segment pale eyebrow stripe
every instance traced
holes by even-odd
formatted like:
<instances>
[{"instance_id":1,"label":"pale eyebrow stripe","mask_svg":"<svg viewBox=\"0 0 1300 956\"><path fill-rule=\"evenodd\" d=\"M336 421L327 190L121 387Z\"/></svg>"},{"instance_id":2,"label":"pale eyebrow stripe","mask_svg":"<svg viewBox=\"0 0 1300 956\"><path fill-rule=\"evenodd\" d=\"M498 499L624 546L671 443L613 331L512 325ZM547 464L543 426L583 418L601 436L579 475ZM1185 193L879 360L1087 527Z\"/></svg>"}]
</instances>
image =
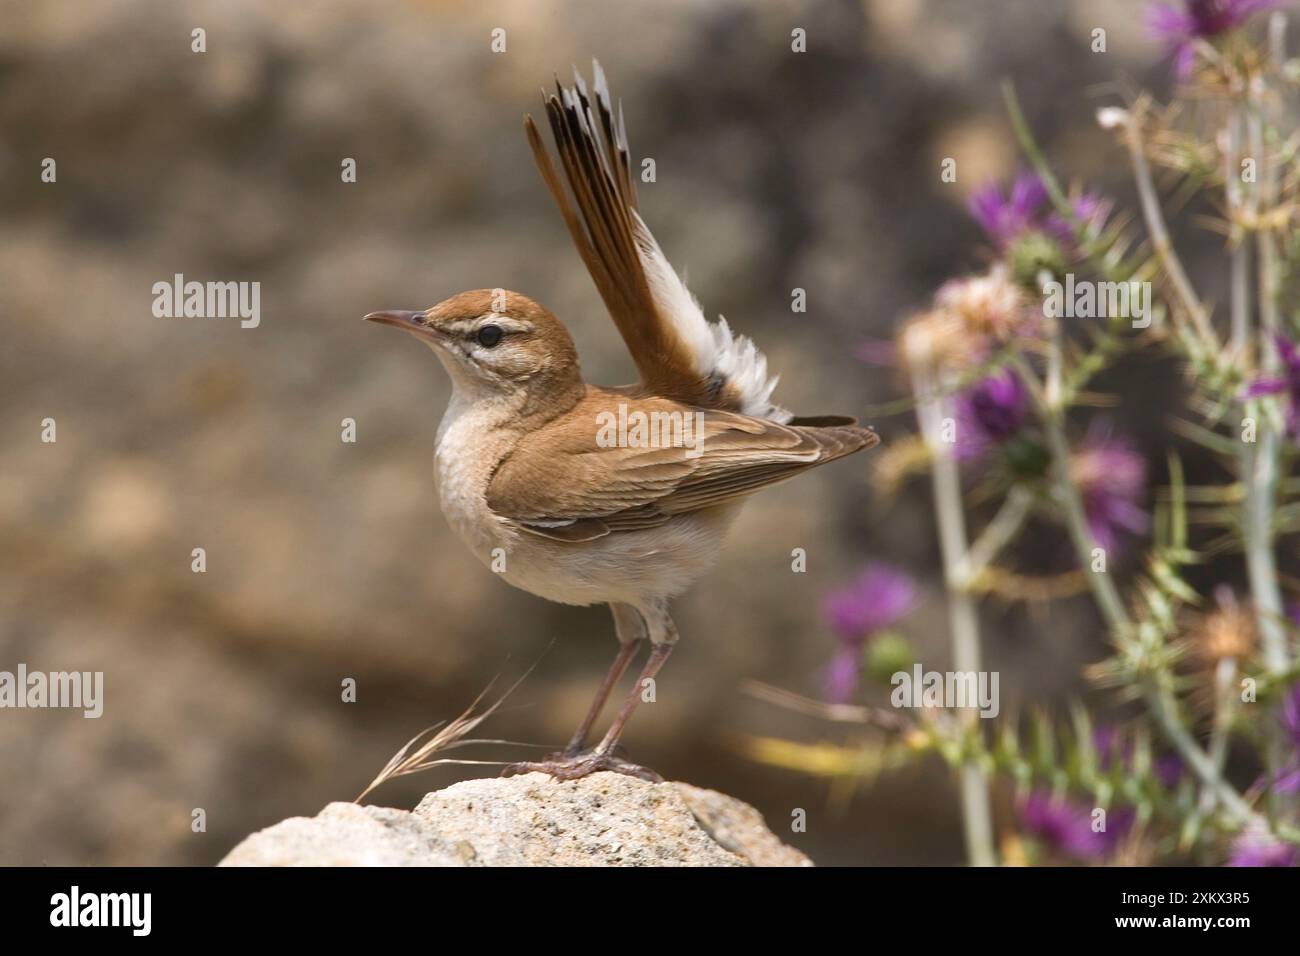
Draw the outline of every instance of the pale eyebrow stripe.
<instances>
[{"instance_id":1,"label":"pale eyebrow stripe","mask_svg":"<svg viewBox=\"0 0 1300 956\"><path fill-rule=\"evenodd\" d=\"M477 329L483 322L489 322L500 326L506 333L534 331L535 327L533 323L500 313L489 311L470 321L469 329ZM459 324L455 327L459 330Z\"/></svg>"}]
</instances>

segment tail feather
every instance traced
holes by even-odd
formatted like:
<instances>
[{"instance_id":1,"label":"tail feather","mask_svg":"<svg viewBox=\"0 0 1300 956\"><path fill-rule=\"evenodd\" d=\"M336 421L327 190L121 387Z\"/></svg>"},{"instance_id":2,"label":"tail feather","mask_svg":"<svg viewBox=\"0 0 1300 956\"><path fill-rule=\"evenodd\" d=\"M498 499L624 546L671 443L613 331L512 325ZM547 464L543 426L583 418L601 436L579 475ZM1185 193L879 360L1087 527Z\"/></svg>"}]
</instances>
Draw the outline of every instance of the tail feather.
<instances>
[{"instance_id":1,"label":"tail feather","mask_svg":"<svg viewBox=\"0 0 1300 956\"><path fill-rule=\"evenodd\" d=\"M577 70L572 89L557 83L557 92L543 98L564 177L562 181L530 116L525 121L526 133L537 165L576 246L631 353L645 384L666 396L698 406L730 410L778 421L788 420L790 414L770 403L777 379L768 377L765 358L749 337L734 335L724 320L711 324L666 257L640 215L622 107L614 110L603 70L594 62L594 96Z\"/></svg>"}]
</instances>

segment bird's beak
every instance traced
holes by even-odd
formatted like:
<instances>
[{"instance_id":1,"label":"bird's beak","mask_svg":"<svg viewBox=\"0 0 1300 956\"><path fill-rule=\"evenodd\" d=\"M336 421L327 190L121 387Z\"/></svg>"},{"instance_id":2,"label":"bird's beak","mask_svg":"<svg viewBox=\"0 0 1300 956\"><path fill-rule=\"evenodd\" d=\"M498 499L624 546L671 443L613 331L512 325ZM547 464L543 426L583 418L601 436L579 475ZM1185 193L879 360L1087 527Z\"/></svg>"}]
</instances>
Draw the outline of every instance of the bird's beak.
<instances>
[{"instance_id":1,"label":"bird's beak","mask_svg":"<svg viewBox=\"0 0 1300 956\"><path fill-rule=\"evenodd\" d=\"M427 313L419 311L389 310L373 312L364 316L364 320L393 326L432 341L439 341L439 337L436 331L427 324Z\"/></svg>"}]
</instances>

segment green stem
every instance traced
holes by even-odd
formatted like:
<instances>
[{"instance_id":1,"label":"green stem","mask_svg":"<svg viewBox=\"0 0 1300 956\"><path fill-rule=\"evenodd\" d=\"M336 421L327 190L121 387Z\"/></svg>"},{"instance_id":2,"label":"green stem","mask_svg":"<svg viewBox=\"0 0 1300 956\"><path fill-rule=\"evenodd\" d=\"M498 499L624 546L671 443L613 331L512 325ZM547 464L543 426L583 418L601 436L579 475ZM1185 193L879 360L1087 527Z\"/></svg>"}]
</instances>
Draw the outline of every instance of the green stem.
<instances>
[{"instance_id":1,"label":"green stem","mask_svg":"<svg viewBox=\"0 0 1300 956\"><path fill-rule=\"evenodd\" d=\"M972 544L963 561L959 576L962 591L972 589L996 557L1017 534L1024 525L1033 504L1033 495L1025 488L1017 486L1012 488L996 514Z\"/></svg>"},{"instance_id":2,"label":"green stem","mask_svg":"<svg viewBox=\"0 0 1300 956\"><path fill-rule=\"evenodd\" d=\"M1225 167L1225 189L1230 225L1230 285L1231 349L1237 361L1248 367L1251 326L1250 293L1248 277L1248 259L1249 247L1245 242L1241 216L1246 207L1243 200L1240 164L1243 117L1239 108L1235 107L1229 113L1226 132Z\"/></svg>"},{"instance_id":3,"label":"green stem","mask_svg":"<svg viewBox=\"0 0 1300 956\"><path fill-rule=\"evenodd\" d=\"M1250 469L1240 476L1246 484L1246 502L1243 523L1248 573L1266 667L1275 674L1286 670L1289 665L1286 633L1283 624L1283 607L1273 547L1274 540L1273 517L1275 509L1280 449L1279 436L1273 422L1265 420L1259 429L1259 440ZM1259 311L1261 329L1270 340L1280 329L1277 301L1278 289L1278 252L1275 238L1269 230L1259 230L1257 234ZM1277 168L1264 149L1260 117L1254 114L1250 121L1251 148L1255 153L1259 182L1253 207L1269 209L1276 202ZM1259 352L1261 365L1266 374L1276 374L1279 368L1279 357L1272 341L1262 343Z\"/></svg>"},{"instance_id":4,"label":"green stem","mask_svg":"<svg viewBox=\"0 0 1300 956\"><path fill-rule=\"evenodd\" d=\"M1247 466L1240 475L1245 487L1242 528L1248 576L1265 667L1275 676L1289 668L1288 638L1283 623L1283 605L1274 551L1274 528L1280 448L1276 424L1267 414L1259 424L1257 447L1242 459ZM1277 248L1273 235L1268 229L1256 229L1258 318L1262 334L1257 353L1261 367L1268 375L1278 372L1279 358L1272 339L1279 332ZM1257 183L1251 194L1252 221L1257 223L1261 210L1272 210L1277 198L1277 166L1264 146L1262 110L1268 109L1267 101L1257 101L1248 121L1248 134L1257 169ZM1280 728L1275 726L1265 735L1264 760L1271 779L1285 763L1285 745ZM1275 18L1270 24L1270 47L1276 68L1280 68L1283 41L1280 23ZM1282 802L1295 803L1269 787L1269 808L1275 819Z\"/></svg>"},{"instance_id":5,"label":"green stem","mask_svg":"<svg viewBox=\"0 0 1300 956\"><path fill-rule=\"evenodd\" d=\"M1064 511L1067 529L1076 552L1077 558L1087 573L1089 587L1109 629L1121 639L1131 634L1132 624L1116 585L1107 571L1090 571L1096 544L1088 527L1086 516L1078 490L1069 474L1070 455L1062 421L1058 418L1045 422L1045 430L1053 462L1053 482L1055 494Z\"/></svg>"},{"instance_id":6,"label":"green stem","mask_svg":"<svg viewBox=\"0 0 1300 956\"><path fill-rule=\"evenodd\" d=\"M1149 710L1164 735L1172 743L1182 759L1215 797L1233 820L1242 826L1254 826L1269 829L1268 821L1255 812L1240 794L1222 778L1212 759L1205 753L1179 719L1172 693L1166 688L1149 683L1142 691Z\"/></svg>"},{"instance_id":7,"label":"green stem","mask_svg":"<svg viewBox=\"0 0 1300 956\"><path fill-rule=\"evenodd\" d=\"M1214 675L1214 695L1215 699L1214 722L1211 732L1208 753L1217 776L1221 777L1225 768L1232 722L1237 697L1236 686L1237 662L1235 658L1224 658L1217 663ZM1201 803L1204 810L1210 809L1211 794L1207 790Z\"/></svg>"},{"instance_id":8,"label":"green stem","mask_svg":"<svg viewBox=\"0 0 1300 956\"><path fill-rule=\"evenodd\" d=\"M1125 116L1125 140L1129 151L1141 209L1151 245L1185 313L1191 320L1204 348L1218 351L1218 340L1210 323L1209 314L1197 295L1173 246L1164 218L1143 144L1140 118L1131 110Z\"/></svg>"},{"instance_id":9,"label":"green stem","mask_svg":"<svg viewBox=\"0 0 1300 956\"><path fill-rule=\"evenodd\" d=\"M946 411L945 401L934 387L934 366L926 361L916 361L911 366L913 388L917 398L917 415L922 434L931 452L933 493L948 599L954 670L976 673L982 670L979 624L974 599L966 588L966 570L968 566L967 541L959 475L951 444L941 439ZM958 767L959 782L967 859L974 866L996 866L988 776L982 765L968 761ZM962 713L962 726L968 733L979 717L972 709Z\"/></svg>"}]
</instances>

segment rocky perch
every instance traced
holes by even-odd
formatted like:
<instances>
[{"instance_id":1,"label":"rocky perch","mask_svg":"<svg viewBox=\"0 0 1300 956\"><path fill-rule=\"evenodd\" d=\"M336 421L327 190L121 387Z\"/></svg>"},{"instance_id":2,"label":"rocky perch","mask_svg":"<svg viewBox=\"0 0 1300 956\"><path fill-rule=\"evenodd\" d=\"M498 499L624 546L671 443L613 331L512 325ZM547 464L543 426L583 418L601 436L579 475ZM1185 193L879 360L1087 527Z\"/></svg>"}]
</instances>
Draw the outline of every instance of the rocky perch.
<instances>
[{"instance_id":1,"label":"rocky perch","mask_svg":"<svg viewBox=\"0 0 1300 956\"><path fill-rule=\"evenodd\" d=\"M293 817L247 837L226 856L221 866L812 866L810 859L777 839L754 808L728 796L682 783L651 783L623 775L601 772L574 782L558 782L538 772L516 777L468 780L426 795L414 811L333 802L314 818Z\"/></svg>"}]
</instances>

